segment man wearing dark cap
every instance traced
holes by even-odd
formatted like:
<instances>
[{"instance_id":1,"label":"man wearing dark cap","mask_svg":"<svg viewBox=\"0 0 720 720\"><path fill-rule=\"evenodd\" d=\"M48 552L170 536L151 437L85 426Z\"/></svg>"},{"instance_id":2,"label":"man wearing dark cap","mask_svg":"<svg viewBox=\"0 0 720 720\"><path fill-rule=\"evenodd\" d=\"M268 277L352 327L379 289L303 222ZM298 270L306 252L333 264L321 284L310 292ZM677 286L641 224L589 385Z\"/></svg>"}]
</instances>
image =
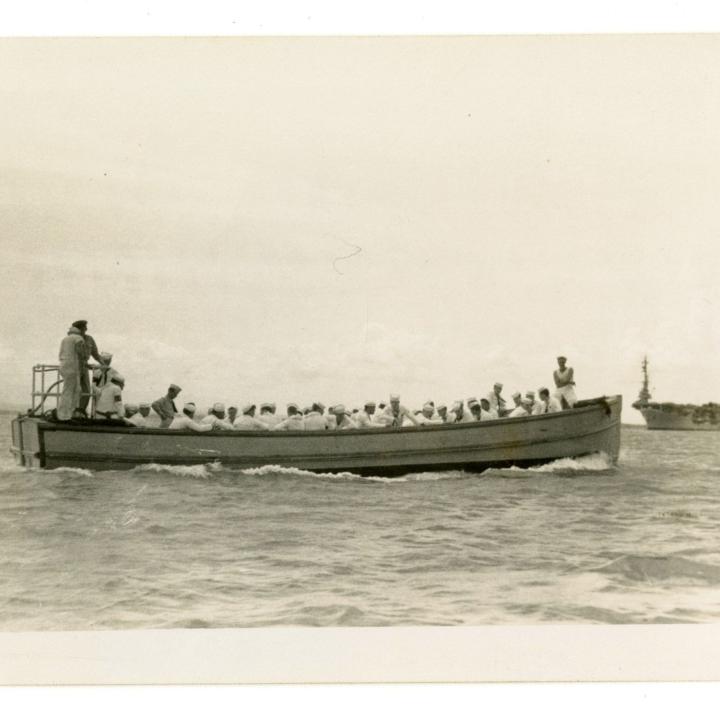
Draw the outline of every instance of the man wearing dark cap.
<instances>
[{"instance_id":1,"label":"man wearing dark cap","mask_svg":"<svg viewBox=\"0 0 720 720\"><path fill-rule=\"evenodd\" d=\"M78 411L83 414L87 415L87 407L90 400L91 394L89 371L89 362L90 358L95 359L100 365L102 362L98 349L93 337L87 334L88 321L84 320L78 320L71 325L78 329L83 339L83 344L79 347L82 353L80 373L80 398Z\"/></svg>"},{"instance_id":2,"label":"man wearing dark cap","mask_svg":"<svg viewBox=\"0 0 720 720\"><path fill-rule=\"evenodd\" d=\"M161 418L160 428L168 428L177 414L177 408L174 402L175 399L181 391L180 387L172 383L168 389L167 395L153 402L151 407Z\"/></svg>"}]
</instances>

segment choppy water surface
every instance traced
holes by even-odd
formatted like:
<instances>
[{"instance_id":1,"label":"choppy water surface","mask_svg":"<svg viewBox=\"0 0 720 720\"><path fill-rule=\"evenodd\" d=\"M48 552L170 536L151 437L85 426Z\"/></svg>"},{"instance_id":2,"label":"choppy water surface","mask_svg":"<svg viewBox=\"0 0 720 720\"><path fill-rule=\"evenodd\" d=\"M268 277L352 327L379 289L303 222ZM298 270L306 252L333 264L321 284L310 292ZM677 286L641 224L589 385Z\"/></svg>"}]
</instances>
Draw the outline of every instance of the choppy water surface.
<instances>
[{"instance_id":1,"label":"choppy water surface","mask_svg":"<svg viewBox=\"0 0 720 720\"><path fill-rule=\"evenodd\" d=\"M15 468L9 455L9 415L0 418L0 630L222 627L285 625L387 625L592 622L613 623L718 621L720 615L720 435L715 433L651 432L643 428L624 428L621 465L612 469L599 455L579 462L565 460L537 469L412 475L393 480L365 479L350 475L318 475L268 467L253 471L230 471L218 466L179 467L147 466L127 472L27 471Z\"/></svg>"}]
</instances>

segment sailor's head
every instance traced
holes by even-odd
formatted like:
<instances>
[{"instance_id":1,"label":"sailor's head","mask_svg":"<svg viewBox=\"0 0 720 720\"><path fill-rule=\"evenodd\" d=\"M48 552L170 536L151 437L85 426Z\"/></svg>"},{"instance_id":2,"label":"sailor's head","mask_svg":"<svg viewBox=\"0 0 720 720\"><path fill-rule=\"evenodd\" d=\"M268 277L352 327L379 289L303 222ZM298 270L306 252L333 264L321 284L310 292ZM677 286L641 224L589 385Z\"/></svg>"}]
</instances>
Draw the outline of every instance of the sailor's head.
<instances>
[{"instance_id":1,"label":"sailor's head","mask_svg":"<svg viewBox=\"0 0 720 720\"><path fill-rule=\"evenodd\" d=\"M367 401L364 405L364 410L370 414L374 413L376 408L376 403L373 401Z\"/></svg>"},{"instance_id":2,"label":"sailor's head","mask_svg":"<svg viewBox=\"0 0 720 720\"><path fill-rule=\"evenodd\" d=\"M447 415L447 407L444 403L440 403L436 408L439 416L443 418Z\"/></svg>"},{"instance_id":3,"label":"sailor's head","mask_svg":"<svg viewBox=\"0 0 720 720\"><path fill-rule=\"evenodd\" d=\"M332 413L339 419L346 414L346 407L342 404L338 404L333 406Z\"/></svg>"},{"instance_id":4,"label":"sailor's head","mask_svg":"<svg viewBox=\"0 0 720 720\"><path fill-rule=\"evenodd\" d=\"M178 396L178 395L181 391L181 388L179 386L175 384L171 384L168 389L168 398L169 396L172 400L173 399Z\"/></svg>"},{"instance_id":5,"label":"sailor's head","mask_svg":"<svg viewBox=\"0 0 720 720\"><path fill-rule=\"evenodd\" d=\"M400 401L400 396L397 394L391 394L389 398L390 404L395 410L399 407Z\"/></svg>"},{"instance_id":6,"label":"sailor's head","mask_svg":"<svg viewBox=\"0 0 720 720\"><path fill-rule=\"evenodd\" d=\"M493 387L496 394L499 394L502 390L503 388L503 384L499 382L495 382Z\"/></svg>"},{"instance_id":7,"label":"sailor's head","mask_svg":"<svg viewBox=\"0 0 720 720\"><path fill-rule=\"evenodd\" d=\"M192 419L196 411L196 405L192 402L187 402L183 407L183 413Z\"/></svg>"},{"instance_id":8,"label":"sailor's head","mask_svg":"<svg viewBox=\"0 0 720 720\"><path fill-rule=\"evenodd\" d=\"M78 320L72 323L72 327L77 328L83 335L86 333L88 324L87 320Z\"/></svg>"},{"instance_id":9,"label":"sailor's head","mask_svg":"<svg viewBox=\"0 0 720 720\"><path fill-rule=\"evenodd\" d=\"M481 408L480 404L476 403L475 403L468 407L470 407L471 414L476 418L480 418L481 416Z\"/></svg>"},{"instance_id":10,"label":"sailor's head","mask_svg":"<svg viewBox=\"0 0 720 720\"><path fill-rule=\"evenodd\" d=\"M125 416L130 417L138 412L139 408L137 404L131 403L127 403L125 406Z\"/></svg>"},{"instance_id":11,"label":"sailor's head","mask_svg":"<svg viewBox=\"0 0 720 720\"><path fill-rule=\"evenodd\" d=\"M238 408L235 406L229 406L227 410L227 415L230 422L234 421L236 417L238 412Z\"/></svg>"},{"instance_id":12,"label":"sailor's head","mask_svg":"<svg viewBox=\"0 0 720 720\"><path fill-rule=\"evenodd\" d=\"M490 410L490 403L488 398L484 397L480 399L480 405L483 410L488 411Z\"/></svg>"},{"instance_id":13,"label":"sailor's head","mask_svg":"<svg viewBox=\"0 0 720 720\"><path fill-rule=\"evenodd\" d=\"M522 400L522 396L520 392L516 392L512 394L512 398L516 405L517 406L521 405Z\"/></svg>"},{"instance_id":14,"label":"sailor's head","mask_svg":"<svg viewBox=\"0 0 720 720\"><path fill-rule=\"evenodd\" d=\"M144 417L145 417L149 416L150 410L151 408L150 403L145 402L141 402L139 405L139 413Z\"/></svg>"},{"instance_id":15,"label":"sailor's head","mask_svg":"<svg viewBox=\"0 0 720 720\"><path fill-rule=\"evenodd\" d=\"M260 410L261 414L266 413L271 413L272 411L272 404L270 403L262 403L260 406Z\"/></svg>"},{"instance_id":16,"label":"sailor's head","mask_svg":"<svg viewBox=\"0 0 720 720\"><path fill-rule=\"evenodd\" d=\"M212 414L220 419L224 419L225 415L225 408L224 404L220 402L215 402L212 408Z\"/></svg>"},{"instance_id":17,"label":"sailor's head","mask_svg":"<svg viewBox=\"0 0 720 720\"><path fill-rule=\"evenodd\" d=\"M539 396L542 400L546 400L549 399L549 391L548 389L543 387L539 389Z\"/></svg>"},{"instance_id":18,"label":"sailor's head","mask_svg":"<svg viewBox=\"0 0 720 720\"><path fill-rule=\"evenodd\" d=\"M557 357L557 361L559 366L562 368L564 367L567 361L567 357L561 355Z\"/></svg>"},{"instance_id":19,"label":"sailor's head","mask_svg":"<svg viewBox=\"0 0 720 720\"><path fill-rule=\"evenodd\" d=\"M287 406L287 412L288 416L291 416L299 414L299 405L295 403L289 403Z\"/></svg>"},{"instance_id":20,"label":"sailor's head","mask_svg":"<svg viewBox=\"0 0 720 720\"><path fill-rule=\"evenodd\" d=\"M422 415L428 419L432 418L435 410L434 406L426 402L423 406L422 411Z\"/></svg>"},{"instance_id":21,"label":"sailor's head","mask_svg":"<svg viewBox=\"0 0 720 720\"><path fill-rule=\"evenodd\" d=\"M255 404L250 403L243 406L242 411L243 415L246 415L251 417L255 415L256 408ZM228 408L228 416L230 410Z\"/></svg>"},{"instance_id":22,"label":"sailor's head","mask_svg":"<svg viewBox=\"0 0 720 720\"><path fill-rule=\"evenodd\" d=\"M111 363L113 358L113 354L105 351L100 353L100 357L102 365L109 366Z\"/></svg>"},{"instance_id":23,"label":"sailor's head","mask_svg":"<svg viewBox=\"0 0 720 720\"><path fill-rule=\"evenodd\" d=\"M535 396L535 392L531 390L526 392L525 396L531 400L534 400Z\"/></svg>"}]
</instances>

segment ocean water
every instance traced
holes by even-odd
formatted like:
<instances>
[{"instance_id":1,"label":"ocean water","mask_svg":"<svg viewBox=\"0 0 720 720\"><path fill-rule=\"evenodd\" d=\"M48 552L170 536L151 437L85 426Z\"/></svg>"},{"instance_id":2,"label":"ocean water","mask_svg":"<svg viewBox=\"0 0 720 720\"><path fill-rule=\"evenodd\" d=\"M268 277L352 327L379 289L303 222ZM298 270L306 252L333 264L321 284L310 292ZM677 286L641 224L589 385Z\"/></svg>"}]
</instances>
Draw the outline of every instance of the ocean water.
<instances>
[{"instance_id":1,"label":"ocean water","mask_svg":"<svg viewBox=\"0 0 720 720\"><path fill-rule=\"evenodd\" d=\"M0 418L0 631L290 626L363 626L558 623L665 623L718 621L720 617L720 433L651 432L641 427L624 427L620 465L613 468L603 456L558 461L535 469L490 470L480 474L453 472L419 474L388 480L267 468L235 472L218 465L185 467L145 466L129 471L90 472L78 470L28 471L15 467L9 453L9 414Z\"/></svg>"}]
</instances>

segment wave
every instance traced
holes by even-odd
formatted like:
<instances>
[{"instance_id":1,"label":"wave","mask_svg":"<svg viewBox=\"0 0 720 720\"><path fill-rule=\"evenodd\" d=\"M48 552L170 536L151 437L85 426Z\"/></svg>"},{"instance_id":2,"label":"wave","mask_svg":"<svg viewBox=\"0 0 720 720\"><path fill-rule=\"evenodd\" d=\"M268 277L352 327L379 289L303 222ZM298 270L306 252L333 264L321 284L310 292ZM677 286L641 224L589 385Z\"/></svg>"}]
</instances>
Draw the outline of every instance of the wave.
<instances>
[{"instance_id":1,"label":"wave","mask_svg":"<svg viewBox=\"0 0 720 720\"><path fill-rule=\"evenodd\" d=\"M618 575L628 580L647 582L666 581L676 579L690 579L697 580L710 584L720 584L720 567L706 563L691 560L678 556L650 556L628 555L616 559L593 570L605 574Z\"/></svg>"},{"instance_id":2,"label":"wave","mask_svg":"<svg viewBox=\"0 0 720 720\"><path fill-rule=\"evenodd\" d=\"M209 463L196 465L175 465L152 463L136 466L131 472L135 473L144 472L164 473L177 476L199 478L206 478L210 477L212 473L216 473L223 469L220 462Z\"/></svg>"},{"instance_id":3,"label":"wave","mask_svg":"<svg viewBox=\"0 0 720 720\"><path fill-rule=\"evenodd\" d=\"M572 476L596 473L606 473L616 469L609 455L603 452L599 452L577 458L562 458L542 464L535 465L525 468L514 466L500 469L496 468L487 470L482 473L483 476L493 476L508 477L541 474L552 474L564 476Z\"/></svg>"},{"instance_id":4,"label":"wave","mask_svg":"<svg viewBox=\"0 0 720 720\"><path fill-rule=\"evenodd\" d=\"M39 471L44 474L53 475L57 474L64 475L74 475L84 477L93 477L93 472L88 469L69 467L60 467L53 469L46 469L30 468L24 469L30 472L35 472Z\"/></svg>"}]
</instances>

